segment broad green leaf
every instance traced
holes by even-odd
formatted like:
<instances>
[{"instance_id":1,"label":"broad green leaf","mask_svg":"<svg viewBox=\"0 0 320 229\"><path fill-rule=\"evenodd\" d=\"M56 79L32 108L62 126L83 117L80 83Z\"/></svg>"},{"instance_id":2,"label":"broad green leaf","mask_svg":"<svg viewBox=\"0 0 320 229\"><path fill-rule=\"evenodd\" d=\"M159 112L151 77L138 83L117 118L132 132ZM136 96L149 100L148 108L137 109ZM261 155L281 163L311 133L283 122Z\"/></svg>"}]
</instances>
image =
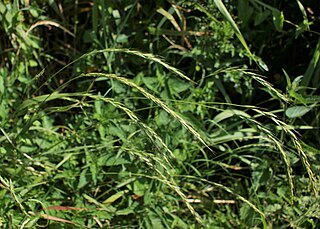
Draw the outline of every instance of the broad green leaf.
<instances>
[{"instance_id":1,"label":"broad green leaf","mask_svg":"<svg viewBox=\"0 0 320 229\"><path fill-rule=\"evenodd\" d=\"M153 77L143 77L142 79L143 83L147 86L147 88L155 92L157 91L157 85L159 84L159 80L158 82L157 78Z\"/></svg>"},{"instance_id":2,"label":"broad green leaf","mask_svg":"<svg viewBox=\"0 0 320 229\"><path fill-rule=\"evenodd\" d=\"M244 27L248 25L249 20L253 13L253 9L249 4L249 0L238 0L238 14L239 18L242 22L242 24Z\"/></svg>"},{"instance_id":3,"label":"broad green leaf","mask_svg":"<svg viewBox=\"0 0 320 229\"><path fill-rule=\"evenodd\" d=\"M29 65L30 67L34 67L38 66L38 63L34 60L29 60Z\"/></svg>"},{"instance_id":4,"label":"broad green leaf","mask_svg":"<svg viewBox=\"0 0 320 229\"><path fill-rule=\"evenodd\" d=\"M111 205L107 206L101 203L95 199L86 194L83 194L83 197L89 201L91 203L93 203L98 206L109 212L113 212L112 213L116 212L116 208L112 206Z\"/></svg>"},{"instance_id":5,"label":"broad green leaf","mask_svg":"<svg viewBox=\"0 0 320 229\"><path fill-rule=\"evenodd\" d=\"M105 127L103 125L99 125L98 127L98 131L101 138L105 138L106 134Z\"/></svg>"},{"instance_id":6,"label":"broad green leaf","mask_svg":"<svg viewBox=\"0 0 320 229\"><path fill-rule=\"evenodd\" d=\"M5 4L2 2L0 2L0 13L3 14L5 13L6 9Z\"/></svg>"},{"instance_id":7,"label":"broad green leaf","mask_svg":"<svg viewBox=\"0 0 320 229\"><path fill-rule=\"evenodd\" d=\"M123 216L135 213L135 209L139 206L139 203L137 202L133 202L133 204L129 207L124 209L118 210L116 211L116 215L123 215Z\"/></svg>"},{"instance_id":8,"label":"broad green leaf","mask_svg":"<svg viewBox=\"0 0 320 229\"><path fill-rule=\"evenodd\" d=\"M175 156L175 158L176 158L180 161L184 161L188 158L188 154L186 152L179 149L175 149L173 152Z\"/></svg>"},{"instance_id":9,"label":"broad green leaf","mask_svg":"<svg viewBox=\"0 0 320 229\"><path fill-rule=\"evenodd\" d=\"M171 90L172 91L178 93L180 93L187 90L191 86L190 83L183 81L179 79L169 79L168 83Z\"/></svg>"},{"instance_id":10,"label":"broad green leaf","mask_svg":"<svg viewBox=\"0 0 320 229\"><path fill-rule=\"evenodd\" d=\"M112 10L112 16L116 19L120 19L121 17L119 10Z\"/></svg>"},{"instance_id":11,"label":"broad green leaf","mask_svg":"<svg viewBox=\"0 0 320 229\"><path fill-rule=\"evenodd\" d=\"M288 118L296 118L301 117L311 110L312 108L313 107L299 106L293 106L295 107L291 107L287 109L285 113Z\"/></svg>"},{"instance_id":12,"label":"broad green leaf","mask_svg":"<svg viewBox=\"0 0 320 229\"><path fill-rule=\"evenodd\" d=\"M30 14L35 18L38 18L40 16L38 11L37 8L33 7L30 7L29 10Z\"/></svg>"},{"instance_id":13,"label":"broad green leaf","mask_svg":"<svg viewBox=\"0 0 320 229\"><path fill-rule=\"evenodd\" d=\"M116 42L119 43L127 43L128 41L129 36L128 36L124 34L119 34L116 38Z\"/></svg>"},{"instance_id":14,"label":"broad green leaf","mask_svg":"<svg viewBox=\"0 0 320 229\"><path fill-rule=\"evenodd\" d=\"M272 10L273 20L274 25L277 31L281 32L283 27L284 20L284 16L282 11L281 13L279 10Z\"/></svg>"},{"instance_id":15,"label":"broad green leaf","mask_svg":"<svg viewBox=\"0 0 320 229\"><path fill-rule=\"evenodd\" d=\"M102 113L102 109L103 101L99 100L95 100L94 103L95 112L99 115L103 114Z\"/></svg>"},{"instance_id":16,"label":"broad green leaf","mask_svg":"<svg viewBox=\"0 0 320 229\"><path fill-rule=\"evenodd\" d=\"M34 142L38 145L40 149L50 149L48 148L52 147L52 142L51 142L44 138L45 139L41 138L37 138L33 140L35 141Z\"/></svg>"},{"instance_id":17,"label":"broad green leaf","mask_svg":"<svg viewBox=\"0 0 320 229\"><path fill-rule=\"evenodd\" d=\"M270 14L270 12L268 11L261 11L257 13L254 19L254 26L257 26L264 22L268 17Z\"/></svg>"},{"instance_id":18,"label":"broad green leaf","mask_svg":"<svg viewBox=\"0 0 320 229\"><path fill-rule=\"evenodd\" d=\"M135 182L134 180L133 186L133 190L134 194L139 196L143 196L146 190L147 188L148 190L148 185L147 185L143 183L138 180L136 180Z\"/></svg>"},{"instance_id":19,"label":"broad green leaf","mask_svg":"<svg viewBox=\"0 0 320 229\"><path fill-rule=\"evenodd\" d=\"M86 178L87 173L87 169L84 169L80 174L79 180L77 188L80 189L85 186L88 182Z\"/></svg>"},{"instance_id":20,"label":"broad green leaf","mask_svg":"<svg viewBox=\"0 0 320 229\"><path fill-rule=\"evenodd\" d=\"M28 145L23 145L25 146L21 146L19 149L20 152L25 153L35 152L37 149L37 147L36 146Z\"/></svg>"},{"instance_id":21,"label":"broad green leaf","mask_svg":"<svg viewBox=\"0 0 320 229\"><path fill-rule=\"evenodd\" d=\"M121 140L125 141L126 137L127 139L127 133L121 128L122 127L118 125L116 126L109 126L107 130L109 135L115 136L120 138Z\"/></svg>"},{"instance_id":22,"label":"broad green leaf","mask_svg":"<svg viewBox=\"0 0 320 229\"><path fill-rule=\"evenodd\" d=\"M122 94L120 93L125 93L126 91L126 87L122 84L116 81L113 81L112 84L112 89L117 93Z\"/></svg>"},{"instance_id":23,"label":"broad green leaf","mask_svg":"<svg viewBox=\"0 0 320 229\"><path fill-rule=\"evenodd\" d=\"M114 202L123 196L130 191L126 190L123 190L125 191L121 191L116 193L108 198L104 201L103 202L104 205L108 205Z\"/></svg>"},{"instance_id":24,"label":"broad green leaf","mask_svg":"<svg viewBox=\"0 0 320 229\"><path fill-rule=\"evenodd\" d=\"M163 229L164 227L161 221L161 220L157 214L153 212L149 212L149 214L147 216L149 220L146 222L148 222L147 227L149 229L149 228L152 229Z\"/></svg>"},{"instance_id":25,"label":"broad green leaf","mask_svg":"<svg viewBox=\"0 0 320 229\"><path fill-rule=\"evenodd\" d=\"M172 120L170 120L170 117L168 113L162 110L161 109L155 117L155 121L158 126L163 126L168 125L169 122L172 122Z\"/></svg>"},{"instance_id":26,"label":"broad green leaf","mask_svg":"<svg viewBox=\"0 0 320 229\"><path fill-rule=\"evenodd\" d=\"M282 208L282 205L275 203L277 204L271 204L266 207L266 212L275 214L277 212Z\"/></svg>"},{"instance_id":27,"label":"broad green leaf","mask_svg":"<svg viewBox=\"0 0 320 229\"><path fill-rule=\"evenodd\" d=\"M116 156L117 155L113 156L108 156L108 160L107 158L104 165L109 166L113 166L127 164L131 163L129 161L125 159L120 156ZM101 163L100 159L99 161L99 165Z\"/></svg>"}]
</instances>

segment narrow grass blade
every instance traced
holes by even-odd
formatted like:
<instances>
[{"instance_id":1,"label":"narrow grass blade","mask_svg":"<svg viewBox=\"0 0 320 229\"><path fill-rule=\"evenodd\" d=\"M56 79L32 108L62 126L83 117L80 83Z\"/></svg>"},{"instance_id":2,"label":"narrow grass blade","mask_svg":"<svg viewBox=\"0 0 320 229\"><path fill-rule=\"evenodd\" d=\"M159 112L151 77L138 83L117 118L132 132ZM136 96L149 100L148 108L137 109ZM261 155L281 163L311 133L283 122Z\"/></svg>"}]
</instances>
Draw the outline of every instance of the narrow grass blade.
<instances>
[{"instance_id":1,"label":"narrow grass blade","mask_svg":"<svg viewBox=\"0 0 320 229\"><path fill-rule=\"evenodd\" d=\"M80 92L78 93L60 93L55 91L51 94L48 94L35 97L31 99L26 100L18 107L16 111L19 112L26 108L40 103L47 102L53 100L60 99L72 101L77 101L70 97L76 97L83 96L84 94Z\"/></svg>"}]
</instances>

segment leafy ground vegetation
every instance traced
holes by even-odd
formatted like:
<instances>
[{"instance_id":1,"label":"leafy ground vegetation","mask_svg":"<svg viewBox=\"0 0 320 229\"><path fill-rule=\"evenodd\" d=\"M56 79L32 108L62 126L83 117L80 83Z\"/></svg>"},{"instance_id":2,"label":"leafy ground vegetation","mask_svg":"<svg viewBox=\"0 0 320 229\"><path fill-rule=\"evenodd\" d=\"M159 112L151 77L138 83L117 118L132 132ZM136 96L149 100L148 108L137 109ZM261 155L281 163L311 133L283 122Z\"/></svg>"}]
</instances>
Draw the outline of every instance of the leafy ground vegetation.
<instances>
[{"instance_id":1,"label":"leafy ground vegetation","mask_svg":"<svg viewBox=\"0 0 320 229\"><path fill-rule=\"evenodd\" d=\"M319 98L320 74L320 14L318 1L293 1L247 0L229 1L211 0L205 1L141 0L43 1L3 0L0 5L0 227L5 228L232 228L316 228L320 224L319 173L320 163Z\"/></svg>"}]
</instances>

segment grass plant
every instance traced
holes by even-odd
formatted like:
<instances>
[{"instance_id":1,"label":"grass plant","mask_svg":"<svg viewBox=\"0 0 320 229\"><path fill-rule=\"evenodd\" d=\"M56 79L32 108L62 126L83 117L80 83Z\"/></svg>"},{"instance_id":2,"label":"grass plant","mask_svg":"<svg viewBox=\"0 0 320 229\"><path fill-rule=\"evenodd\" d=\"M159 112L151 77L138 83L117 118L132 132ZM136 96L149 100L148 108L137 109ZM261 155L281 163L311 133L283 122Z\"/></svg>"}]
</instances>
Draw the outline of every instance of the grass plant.
<instances>
[{"instance_id":1,"label":"grass plant","mask_svg":"<svg viewBox=\"0 0 320 229\"><path fill-rule=\"evenodd\" d=\"M0 227L7 228L251 228L315 228L319 221L319 142L317 138L319 119L319 98L314 94L319 90L317 80L311 80L316 71L318 50L311 54L305 75L294 79L284 70L285 86L281 87L262 71L276 68L253 53L246 38L252 36L245 31L251 19L240 14L238 23L234 2L208 1L207 7L200 2L151 1L150 5L137 1L106 1L95 0L91 3L77 2L74 4L53 2L49 4L38 1L19 1L0 3L1 31L5 34L0 44L6 51L1 52L0 91ZM239 1L237 6L249 12L253 6L264 12L264 19L256 16L255 23L275 17L271 28L280 33L284 28L283 13L275 7L256 1ZM258 70L250 69L252 60L258 64ZM303 12L303 4L298 1L298 9ZM58 33L51 33L50 28Z\"/></svg>"}]
</instances>

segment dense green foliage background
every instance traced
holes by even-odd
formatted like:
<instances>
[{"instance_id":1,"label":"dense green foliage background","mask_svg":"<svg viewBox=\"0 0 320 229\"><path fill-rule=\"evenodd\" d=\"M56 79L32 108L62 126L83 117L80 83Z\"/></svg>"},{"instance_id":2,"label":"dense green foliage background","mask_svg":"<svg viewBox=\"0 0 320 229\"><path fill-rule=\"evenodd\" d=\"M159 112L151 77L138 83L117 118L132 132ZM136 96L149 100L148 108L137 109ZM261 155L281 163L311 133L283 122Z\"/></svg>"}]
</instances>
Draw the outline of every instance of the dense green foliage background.
<instances>
[{"instance_id":1,"label":"dense green foliage background","mask_svg":"<svg viewBox=\"0 0 320 229\"><path fill-rule=\"evenodd\" d=\"M249 0L227 1L214 0L178 1L165 0L155 1L134 0L52 1L5 1L0 4L0 227L7 228L270 228L315 228L320 222L319 202L320 134L319 125L320 47L319 30L320 10L318 1L289 1Z\"/></svg>"}]
</instances>

